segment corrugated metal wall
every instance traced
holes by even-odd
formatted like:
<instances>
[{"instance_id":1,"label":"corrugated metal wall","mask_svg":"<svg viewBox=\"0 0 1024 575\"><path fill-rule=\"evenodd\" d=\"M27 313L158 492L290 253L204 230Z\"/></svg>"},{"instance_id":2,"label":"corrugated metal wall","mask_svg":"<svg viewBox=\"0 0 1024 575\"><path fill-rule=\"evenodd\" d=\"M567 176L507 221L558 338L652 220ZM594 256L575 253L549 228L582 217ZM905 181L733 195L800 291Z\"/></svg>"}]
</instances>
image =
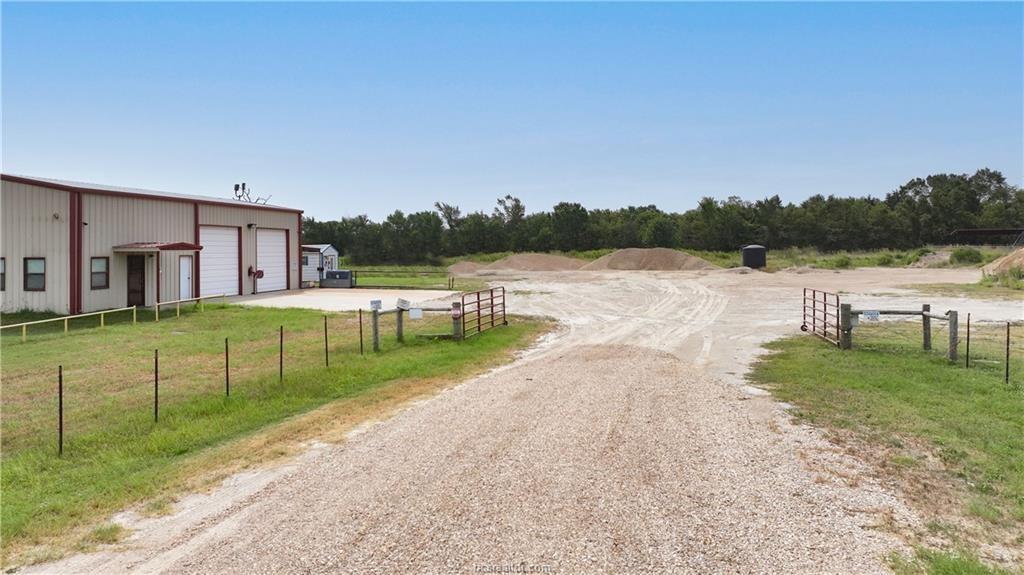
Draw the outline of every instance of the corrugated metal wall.
<instances>
[{"instance_id":1,"label":"corrugated metal wall","mask_svg":"<svg viewBox=\"0 0 1024 575\"><path fill-rule=\"evenodd\" d=\"M69 236L70 232L69 193L25 184L3 181L0 193L0 211L2 215L2 228L0 232L0 255L5 258L6 274L4 291L0 293L0 310L7 312L26 310L68 312L69 296ZM45 292L23 292L23 261L24 257L44 257L46 261Z\"/></svg>"},{"instance_id":2,"label":"corrugated metal wall","mask_svg":"<svg viewBox=\"0 0 1024 575\"><path fill-rule=\"evenodd\" d=\"M289 289L299 288L300 262L299 254L300 248L298 233L299 213L254 208L252 209L200 204L199 209L199 225L242 226L242 244L243 294L253 294L253 279L246 273L250 266L255 267L255 246L256 236L254 228L248 228L249 224L254 224L258 227L283 229L288 230L289 254Z\"/></svg>"},{"instance_id":3,"label":"corrugated metal wall","mask_svg":"<svg viewBox=\"0 0 1024 575\"><path fill-rule=\"evenodd\" d=\"M70 312L70 192L4 180L2 184L0 242L0 256L5 257L6 273L5 289L0 295L0 309L5 312L28 310ZM81 287L83 312L127 306L127 254L113 252L113 246L137 242L196 242L196 203L82 192L82 244ZM247 225L287 230L289 254L289 289L298 289L300 272L299 213L266 209L198 204L199 224L242 227L243 294L253 293L253 280L244 272L255 264L255 230ZM156 300L156 257L160 264L160 302L179 299L179 255L195 255L188 251L173 251L147 256L145 305L152 305ZM46 257L46 289L42 292L23 292L23 261L25 257ZM109 288L92 290L90 278L92 257L109 257Z\"/></svg>"},{"instance_id":4,"label":"corrugated metal wall","mask_svg":"<svg viewBox=\"0 0 1024 575\"><path fill-rule=\"evenodd\" d=\"M83 264L82 287L84 312L127 306L127 254L112 252L113 246L136 242L194 242L194 209L191 203L140 198L91 194L85 193L83 197L83 222L88 224L83 229ZM147 257L145 305L153 305L156 300L155 259L159 256L160 270L160 301L179 300L179 255L191 255L195 252L164 252ZM110 257L110 280L108 289L91 289L90 274L91 257Z\"/></svg>"}]
</instances>

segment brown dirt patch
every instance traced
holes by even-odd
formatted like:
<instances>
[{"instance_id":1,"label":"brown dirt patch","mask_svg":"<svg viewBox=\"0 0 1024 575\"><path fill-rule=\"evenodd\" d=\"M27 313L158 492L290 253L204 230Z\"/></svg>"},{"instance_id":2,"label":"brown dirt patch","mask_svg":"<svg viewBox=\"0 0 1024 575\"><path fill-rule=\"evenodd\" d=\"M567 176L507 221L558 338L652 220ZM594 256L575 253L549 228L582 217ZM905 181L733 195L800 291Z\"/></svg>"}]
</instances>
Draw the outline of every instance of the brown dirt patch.
<instances>
[{"instance_id":1,"label":"brown dirt patch","mask_svg":"<svg viewBox=\"0 0 1024 575\"><path fill-rule=\"evenodd\" d=\"M1024 248L1020 248L1000 258L983 267L983 272L987 275L995 275L1008 272L1014 268L1019 268L1024 269Z\"/></svg>"},{"instance_id":2,"label":"brown dirt patch","mask_svg":"<svg viewBox=\"0 0 1024 575\"><path fill-rule=\"evenodd\" d=\"M457 274L473 274L485 266L476 262L466 261L462 261L451 265L447 268L450 273Z\"/></svg>"},{"instance_id":3,"label":"brown dirt patch","mask_svg":"<svg viewBox=\"0 0 1024 575\"><path fill-rule=\"evenodd\" d=\"M718 267L702 259L678 250L663 248L627 248L612 253L602 257L582 267L585 270L661 270L665 271L686 270L703 270L718 269Z\"/></svg>"},{"instance_id":4,"label":"brown dirt patch","mask_svg":"<svg viewBox=\"0 0 1024 575\"><path fill-rule=\"evenodd\" d=\"M568 271L580 269L586 262L582 260L558 255L534 253L524 253L509 256L496 261L487 266L486 269L495 270L538 271Z\"/></svg>"}]
</instances>

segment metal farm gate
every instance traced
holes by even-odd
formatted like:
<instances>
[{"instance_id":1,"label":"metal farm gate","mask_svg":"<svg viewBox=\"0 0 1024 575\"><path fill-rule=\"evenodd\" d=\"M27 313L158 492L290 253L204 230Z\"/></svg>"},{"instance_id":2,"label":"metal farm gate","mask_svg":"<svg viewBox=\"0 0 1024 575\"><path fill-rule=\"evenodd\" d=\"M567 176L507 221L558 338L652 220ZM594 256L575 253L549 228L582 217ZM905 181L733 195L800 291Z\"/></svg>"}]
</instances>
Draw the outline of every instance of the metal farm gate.
<instances>
[{"instance_id":1,"label":"metal farm gate","mask_svg":"<svg viewBox=\"0 0 1024 575\"><path fill-rule=\"evenodd\" d=\"M804 287L803 294L803 323L800 330L815 334L835 345L839 346L840 338L840 303L838 294Z\"/></svg>"},{"instance_id":2,"label":"metal farm gate","mask_svg":"<svg viewBox=\"0 0 1024 575\"><path fill-rule=\"evenodd\" d=\"M507 325L504 286L479 291L463 293L461 303L462 337L466 338L480 333L496 326Z\"/></svg>"}]
</instances>

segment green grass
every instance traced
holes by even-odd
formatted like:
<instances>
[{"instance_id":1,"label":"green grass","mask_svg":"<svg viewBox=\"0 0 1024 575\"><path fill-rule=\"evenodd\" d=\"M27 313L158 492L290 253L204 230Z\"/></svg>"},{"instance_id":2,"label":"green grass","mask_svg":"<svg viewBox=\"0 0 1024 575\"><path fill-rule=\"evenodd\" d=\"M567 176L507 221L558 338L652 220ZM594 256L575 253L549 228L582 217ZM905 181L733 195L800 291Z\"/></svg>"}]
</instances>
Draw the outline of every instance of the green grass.
<instances>
[{"instance_id":1,"label":"green grass","mask_svg":"<svg viewBox=\"0 0 1024 575\"><path fill-rule=\"evenodd\" d=\"M915 447L921 445L942 462L944 480L959 497L959 515L977 520L992 537L1024 529L1024 393L1024 332L1017 324L1012 341L1011 385L1003 385L1003 326L973 324L971 345L972 367L965 370L962 360L952 365L938 351L921 351L919 322L886 322L859 326L854 333L854 350L842 352L814 336L797 336L768 344L771 353L754 367L751 378L780 399L796 406L795 415L841 435L851 435L870 447L866 457L884 457L889 465L912 474L922 456ZM971 573L972 558L931 552L914 560L928 573ZM932 336L942 342L941 333ZM917 494L926 500L928 493Z\"/></svg>"},{"instance_id":2,"label":"green grass","mask_svg":"<svg viewBox=\"0 0 1024 575\"><path fill-rule=\"evenodd\" d=\"M448 290L448 274L427 273L413 266L408 269L392 266L384 270L360 270L357 280L358 287L383 287ZM460 291L472 291L483 289L487 285L485 281L474 278L455 278L454 289Z\"/></svg>"},{"instance_id":3,"label":"green grass","mask_svg":"<svg viewBox=\"0 0 1024 575\"><path fill-rule=\"evenodd\" d=\"M1011 571L987 565L979 560L973 553L960 551L956 552L935 551L922 548L917 548L914 557L909 559L898 555L891 558L890 562L894 572L898 575L1012 575Z\"/></svg>"},{"instance_id":4,"label":"green grass","mask_svg":"<svg viewBox=\"0 0 1024 575\"><path fill-rule=\"evenodd\" d=\"M350 401L374 402L402 382L428 380L451 381L503 361L511 351L529 343L546 324L522 320L462 342L421 340L413 335L450 330L450 319L440 315L406 324L406 343L400 345L392 335L382 337L382 353L371 354L367 332L367 355L359 356L358 327L354 314L329 314L331 368L323 367L323 312L308 310L211 306L204 311L169 320L63 333L38 334L26 343L7 341L3 345L2 460L3 505L0 509L0 530L8 556L10 544L29 544L87 525L115 511L160 493L196 455L261 431L278 422L328 404ZM56 365L64 365L65 453L56 457ZM153 422L153 348L160 348L160 421ZM231 396L224 397L223 350L225 336L231 339ZM278 326L285 325L285 381L278 381ZM382 317L382 333L393 334L393 316ZM113 533L93 534L96 540L111 539Z\"/></svg>"},{"instance_id":5,"label":"green grass","mask_svg":"<svg viewBox=\"0 0 1024 575\"><path fill-rule=\"evenodd\" d=\"M943 295L1018 300L1024 300L1024 271L1019 268L1013 268L1008 272L1004 272L999 274L987 275L975 284L925 284L910 286L916 289L927 292Z\"/></svg>"},{"instance_id":6,"label":"green grass","mask_svg":"<svg viewBox=\"0 0 1024 575\"><path fill-rule=\"evenodd\" d=\"M99 315L69 318L68 323L68 331L88 330L101 327L101 322L106 326L131 324L133 320L132 310L122 311L107 313L102 320ZM0 314L0 325L9 326L21 323L52 319L58 319L66 316L50 312L20 311ZM52 321L45 323L27 326L27 337L32 338L44 334L64 333L64 321ZM173 306L162 306L160 314L161 320L174 318L179 314L185 316L197 311L196 303L182 304L178 310ZM155 322L156 313L152 308L138 308L134 316L135 321L139 323ZM21 339L21 328L12 328L0 331L5 341L9 338ZM223 305L215 301L214 303L204 303L206 307Z\"/></svg>"}]
</instances>

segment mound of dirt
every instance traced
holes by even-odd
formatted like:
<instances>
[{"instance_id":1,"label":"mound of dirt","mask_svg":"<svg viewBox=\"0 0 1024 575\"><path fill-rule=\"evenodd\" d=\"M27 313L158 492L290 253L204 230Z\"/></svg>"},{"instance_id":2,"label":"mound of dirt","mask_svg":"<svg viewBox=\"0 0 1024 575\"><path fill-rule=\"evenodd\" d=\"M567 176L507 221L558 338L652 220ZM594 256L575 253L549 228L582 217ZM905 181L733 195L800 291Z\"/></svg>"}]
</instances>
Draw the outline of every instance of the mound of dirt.
<instances>
[{"instance_id":1,"label":"mound of dirt","mask_svg":"<svg viewBox=\"0 0 1024 575\"><path fill-rule=\"evenodd\" d=\"M998 259L983 267L983 273L987 275L997 275L1003 273L1008 273L1011 269L1016 268L1024 269L1024 248L1020 248Z\"/></svg>"},{"instance_id":2,"label":"mound of dirt","mask_svg":"<svg viewBox=\"0 0 1024 575\"><path fill-rule=\"evenodd\" d=\"M925 255L919 258L918 261L910 265L910 267L917 268L940 267L949 263L952 252L948 250L941 251Z\"/></svg>"},{"instance_id":3,"label":"mound of dirt","mask_svg":"<svg viewBox=\"0 0 1024 575\"><path fill-rule=\"evenodd\" d=\"M467 261L462 261L449 266L447 269L450 273L457 274L472 274L484 267L483 265L475 262Z\"/></svg>"},{"instance_id":4,"label":"mound of dirt","mask_svg":"<svg viewBox=\"0 0 1024 575\"><path fill-rule=\"evenodd\" d=\"M557 255L534 253L524 253L511 255L489 264L485 269L494 270L537 271L568 271L580 269L586 262L583 260Z\"/></svg>"},{"instance_id":5,"label":"mound of dirt","mask_svg":"<svg viewBox=\"0 0 1024 575\"><path fill-rule=\"evenodd\" d=\"M583 270L659 270L666 271L689 270L703 270L718 269L716 266L702 259L677 250L665 248L626 248L606 255L582 267Z\"/></svg>"}]
</instances>

